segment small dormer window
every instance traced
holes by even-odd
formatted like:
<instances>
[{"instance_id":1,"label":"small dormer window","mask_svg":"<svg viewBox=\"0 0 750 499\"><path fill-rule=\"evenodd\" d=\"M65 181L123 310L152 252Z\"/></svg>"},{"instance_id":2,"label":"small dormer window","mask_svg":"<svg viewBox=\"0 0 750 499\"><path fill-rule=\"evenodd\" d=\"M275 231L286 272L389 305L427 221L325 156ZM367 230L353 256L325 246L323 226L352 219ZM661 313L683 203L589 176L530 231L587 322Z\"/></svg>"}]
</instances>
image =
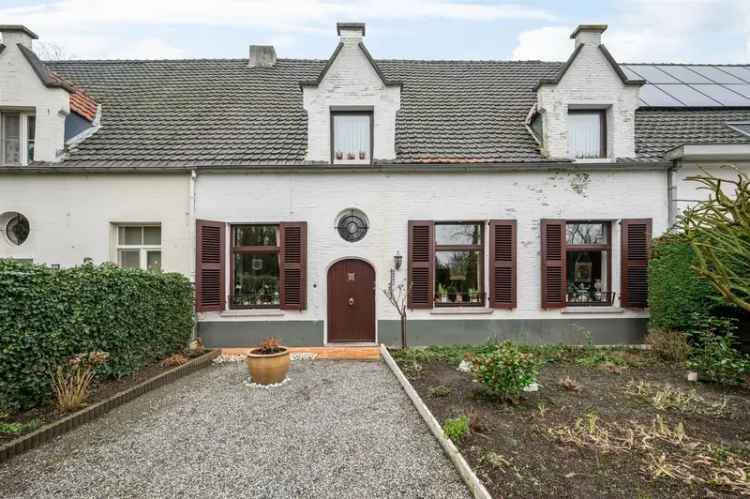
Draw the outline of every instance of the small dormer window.
<instances>
[{"instance_id":1,"label":"small dormer window","mask_svg":"<svg viewBox=\"0 0 750 499\"><path fill-rule=\"evenodd\" d=\"M331 164L370 164L372 161L373 139L372 127L373 123L373 111L331 111L331 126L332 136L331 140L332 150Z\"/></svg>"},{"instance_id":2,"label":"small dormer window","mask_svg":"<svg viewBox=\"0 0 750 499\"><path fill-rule=\"evenodd\" d=\"M17 113L2 113L0 116L0 123L2 130L0 134L1 142L0 154L2 154L2 164L20 164L20 115Z\"/></svg>"},{"instance_id":3,"label":"small dormer window","mask_svg":"<svg viewBox=\"0 0 750 499\"><path fill-rule=\"evenodd\" d=\"M570 157L576 159L600 159L607 157L606 128L606 112L603 110L568 110L568 141Z\"/></svg>"}]
</instances>

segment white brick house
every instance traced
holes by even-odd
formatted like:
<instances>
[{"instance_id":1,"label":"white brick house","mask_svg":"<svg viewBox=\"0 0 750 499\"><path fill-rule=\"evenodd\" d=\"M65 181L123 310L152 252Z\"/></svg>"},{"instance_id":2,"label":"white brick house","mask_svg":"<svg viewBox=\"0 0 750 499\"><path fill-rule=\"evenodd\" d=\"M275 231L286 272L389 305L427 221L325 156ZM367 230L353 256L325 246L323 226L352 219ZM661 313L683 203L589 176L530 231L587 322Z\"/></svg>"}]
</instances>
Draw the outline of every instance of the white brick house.
<instances>
[{"instance_id":1,"label":"white brick house","mask_svg":"<svg viewBox=\"0 0 750 499\"><path fill-rule=\"evenodd\" d=\"M29 49L33 33L19 26L1 26L5 46L0 53L0 114L3 157L0 168L0 256L68 266L90 260L182 273L196 279L198 332L210 346L249 346L263 336L277 335L290 345L397 343L399 318L382 293L392 278L410 287L409 337L411 344L480 342L495 337L531 342L581 342L588 331L597 343L640 342L648 318L646 268L650 238L667 231L680 209L700 196L684 178L699 167L714 169L727 160L748 168L750 148L750 66L619 65L600 41L606 26L584 25L575 30L571 58L565 63L482 61L379 61L364 46L365 26L356 22L337 25L339 42L329 60L277 59L273 47L251 46L249 59L206 61L39 61Z\"/></svg>"}]
</instances>

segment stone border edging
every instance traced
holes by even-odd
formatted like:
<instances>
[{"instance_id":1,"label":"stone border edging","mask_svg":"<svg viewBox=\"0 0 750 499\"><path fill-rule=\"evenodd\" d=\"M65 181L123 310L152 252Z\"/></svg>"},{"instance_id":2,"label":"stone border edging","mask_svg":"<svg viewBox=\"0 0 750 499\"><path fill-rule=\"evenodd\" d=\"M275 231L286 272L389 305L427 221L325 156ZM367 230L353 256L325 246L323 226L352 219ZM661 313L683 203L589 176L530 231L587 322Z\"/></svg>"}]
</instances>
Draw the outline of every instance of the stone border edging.
<instances>
[{"instance_id":1,"label":"stone border edging","mask_svg":"<svg viewBox=\"0 0 750 499\"><path fill-rule=\"evenodd\" d=\"M110 397L54 422L48 424L26 435L20 437L0 447L0 464L16 456L50 441L54 438L97 418L118 407L154 389L172 382L207 365L220 354L220 350L216 349L194 359L183 365L162 373L152 378L142 382L124 391L115 394Z\"/></svg>"},{"instance_id":2,"label":"stone border edging","mask_svg":"<svg viewBox=\"0 0 750 499\"><path fill-rule=\"evenodd\" d=\"M493 499L481 482L452 441L448 439L438 422L390 355L386 347L381 344L380 349L382 358L396 377L409 398L452 462L472 494L477 499Z\"/></svg>"}]
</instances>

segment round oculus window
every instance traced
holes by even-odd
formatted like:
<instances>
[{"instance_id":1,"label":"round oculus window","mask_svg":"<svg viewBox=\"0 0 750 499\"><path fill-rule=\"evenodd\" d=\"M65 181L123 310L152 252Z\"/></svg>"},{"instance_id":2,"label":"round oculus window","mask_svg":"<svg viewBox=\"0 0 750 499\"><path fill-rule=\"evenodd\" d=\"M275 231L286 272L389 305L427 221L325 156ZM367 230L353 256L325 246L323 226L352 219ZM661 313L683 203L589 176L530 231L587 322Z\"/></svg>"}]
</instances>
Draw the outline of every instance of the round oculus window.
<instances>
[{"instance_id":1,"label":"round oculus window","mask_svg":"<svg viewBox=\"0 0 750 499\"><path fill-rule=\"evenodd\" d=\"M336 228L340 236L345 240L349 242L356 242L364 238L368 230L368 220L364 213L355 209L345 210L339 217Z\"/></svg>"},{"instance_id":2,"label":"round oculus window","mask_svg":"<svg viewBox=\"0 0 750 499\"><path fill-rule=\"evenodd\" d=\"M10 242L19 246L23 244L27 239L30 232L30 227L28 219L23 215L19 213L14 213L7 222L5 229L6 229L6 235Z\"/></svg>"}]
</instances>

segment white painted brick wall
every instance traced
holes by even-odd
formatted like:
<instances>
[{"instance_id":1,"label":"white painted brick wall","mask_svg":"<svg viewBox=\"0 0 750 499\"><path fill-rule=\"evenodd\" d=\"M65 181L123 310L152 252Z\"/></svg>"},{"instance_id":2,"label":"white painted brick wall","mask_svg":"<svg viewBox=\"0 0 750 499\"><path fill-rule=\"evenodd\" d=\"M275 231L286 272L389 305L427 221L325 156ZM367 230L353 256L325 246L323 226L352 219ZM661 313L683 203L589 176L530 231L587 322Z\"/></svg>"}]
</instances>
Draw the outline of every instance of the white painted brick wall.
<instances>
[{"instance_id":1,"label":"white painted brick wall","mask_svg":"<svg viewBox=\"0 0 750 499\"><path fill-rule=\"evenodd\" d=\"M667 228L666 173L621 171L591 174L590 182L580 195L571 186L579 180L572 174L550 172L463 174L379 174L239 175L200 174L196 182L197 218L238 223L280 221L306 221L308 225L308 307L304 312L285 312L279 317L222 318L216 313L201 314L203 320L326 320L326 273L332 262L349 257L359 257L368 261L375 267L377 283L376 315L378 319L396 319L397 315L382 295L396 251L407 256L407 221L412 220L483 220L512 217L518 221L518 308L513 311L495 311L490 315L435 315L423 310L410 312L410 319L496 319L575 318L585 315L562 315L560 311L543 311L540 306L540 218L595 219L613 219L613 290L619 294L620 225L615 222L622 218L653 218L653 234L659 234ZM368 215L371 227L368 234L361 242L349 243L342 240L334 227L337 216L343 209L360 208ZM595 317L645 317L644 313L627 311L623 313L599 315ZM406 262L398 278L406 277Z\"/></svg>"},{"instance_id":2,"label":"white painted brick wall","mask_svg":"<svg viewBox=\"0 0 750 499\"><path fill-rule=\"evenodd\" d=\"M678 213L699 201L707 200L710 192L702 187L704 186L698 182L686 180L692 176L710 174L719 177L734 180L737 178L737 172L726 166L731 165L747 175L750 175L750 163L746 162L686 162L673 172L673 201L676 206L674 207ZM733 191L730 186L726 186L725 192L729 195L733 195Z\"/></svg>"},{"instance_id":3,"label":"white painted brick wall","mask_svg":"<svg viewBox=\"0 0 750 499\"><path fill-rule=\"evenodd\" d=\"M330 110L332 106L372 106L374 110L373 117L374 150L373 157L377 159L392 159L396 158L395 145L395 125L396 113L400 107L400 87L386 87L358 45L361 40L359 36L341 36L344 45L321 83L318 87L304 87L303 92L303 105L308 117L308 143L306 160L330 162Z\"/></svg>"},{"instance_id":4,"label":"white painted brick wall","mask_svg":"<svg viewBox=\"0 0 750 499\"><path fill-rule=\"evenodd\" d=\"M0 258L32 258L36 263L59 264L63 266L81 265L85 256L96 262L116 261L115 243L112 223L162 223L162 270L192 275L194 264L194 224L192 217L189 175L106 174L0 174L0 215L10 211L20 212L28 218L31 230L27 241L21 246L12 245L4 233L5 227L0 227Z\"/></svg>"},{"instance_id":5,"label":"white painted brick wall","mask_svg":"<svg viewBox=\"0 0 750 499\"><path fill-rule=\"evenodd\" d=\"M48 88L44 86L16 44L20 42L31 44L28 36L17 33L4 33L5 50L0 55L0 107L30 108L35 109L36 120L35 160L54 162L62 160L62 153L64 145L64 132L65 116L69 111L69 94L62 88ZM22 126L22 132L25 138L26 127Z\"/></svg>"},{"instance_id":6,"label":"white painted brick wall","mask_svg":"<svg viewBox=\"0 0 750 499\"><path fill-rule=\"evenodd\" d=\"M567 115L569 106L591 106L607 109L608 159L635 157L634 125L635 111L639 103L639 86L625 86L596 44L584 43L583 48L571 66L557 85L544 85L537 91L537 104L544 116L544 155L554 158L564 158L569 157Z\"/></svg>"}]
</instances>

